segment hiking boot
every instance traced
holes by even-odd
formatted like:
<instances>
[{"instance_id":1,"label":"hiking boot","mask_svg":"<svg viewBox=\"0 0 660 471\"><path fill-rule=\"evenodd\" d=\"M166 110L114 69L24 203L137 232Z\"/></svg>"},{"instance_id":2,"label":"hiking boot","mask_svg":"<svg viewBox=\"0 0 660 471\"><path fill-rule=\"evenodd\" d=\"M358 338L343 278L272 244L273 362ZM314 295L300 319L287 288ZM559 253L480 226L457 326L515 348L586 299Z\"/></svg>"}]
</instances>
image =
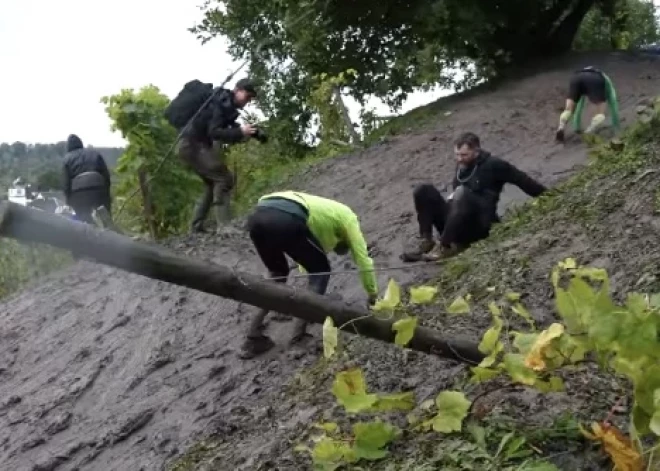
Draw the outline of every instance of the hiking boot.
<instances>
[{"instance_id":1,"label":"hiking boot","mask_svg":"<svg viewBox=\"0 0 660 471\"><path fill-rule=\"evenodd\" d=\"M307 333L307 322L300 319L296 319L295 324L293 330L293 334L289 342L290 345L293 345L301 343L305 340L314 336L310 335L312 334Z\"/></svg>"},{"instance_id":2,"label":"hiking boot","mask_svg":"<svg viewBox=\"0 0 660 471\"><path fill-rule=\"evenodd\" d=\"M203 221L193 223L190 230L191 234L200 234L207 233L206 229L204 227Z\"/></svg>"},{"instance_id":3,"label":"hiking boot","mask_svg":"<svg viewBox=\"0 0 660 471\"><path fill-rule=\"evenodd\" d=\"M401 254L400 259L405 262L415 262L423 260L423 255L431 251L436 245L432 238L423 238L419 244L418 248Z\"/></svg>"},{"instance_id":4,"label":"hiking boot","mask_svg":"<svg viewBox=\"0 0 660 471\"><path fill-rule=\"evenodd\" d=\"M214 203L214 212L216 223L217 230L223 228L226 224L230 222L231 218L231 211L230 202L227 196L223 202Z\"/></svg>"},{"instance_id":5,"label":"hiking boot","mask_svg":"<svg viewBox=\"0 0 660 471\"><path fill-rule=\"evenodd\" d=\"M241 351L238 356L242 359L251 359L268 351L275 346L274 342L268 336L261 334L257 335L254 335L247 337L242 346Z\"/></svg>"},{"instance_id":6,"label":"hiking boot","mask_svg":"<svg viewBox=\"0 0 660 471\"><path fill-rule=\"evenodd\" d=\"M436 244L433 240L429 238L425 238L420 242L419 247L419 253L424 254L430 252L436 245Z\"/></svg>"},{"instance_id":7,"label":"hiking boot","mask_svg":"<svg viewBox=\"0 0 660 471\"><path fill-rule=\"evenodd\" d=\"M422 260L427 261L436 261L454 256L461 252L463 249L456 244L453 244L449 247L438 244L433 250L426 254L422 255Z\"/></svg>"}]
</instances>

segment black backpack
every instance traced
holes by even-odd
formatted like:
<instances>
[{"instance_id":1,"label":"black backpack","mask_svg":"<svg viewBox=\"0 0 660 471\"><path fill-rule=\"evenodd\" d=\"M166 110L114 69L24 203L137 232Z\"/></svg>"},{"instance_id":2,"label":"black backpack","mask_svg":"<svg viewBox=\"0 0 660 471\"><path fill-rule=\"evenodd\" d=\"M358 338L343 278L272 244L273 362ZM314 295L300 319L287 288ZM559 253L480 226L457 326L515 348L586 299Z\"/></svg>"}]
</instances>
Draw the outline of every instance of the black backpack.
<instances>
[{"instance_id":1,"label":"black backpack","mask_svg":"<svg viewBox=\"0 0 660 471\"><path fill-rule=\"evenodd\" d=\"M178 130L182 129L213 94L213 84L209 83L204 83L196 79L185 84L183 89L179 93L170 103L167 107L164 113L169 123Z\"/></svg>"}]
</instances>

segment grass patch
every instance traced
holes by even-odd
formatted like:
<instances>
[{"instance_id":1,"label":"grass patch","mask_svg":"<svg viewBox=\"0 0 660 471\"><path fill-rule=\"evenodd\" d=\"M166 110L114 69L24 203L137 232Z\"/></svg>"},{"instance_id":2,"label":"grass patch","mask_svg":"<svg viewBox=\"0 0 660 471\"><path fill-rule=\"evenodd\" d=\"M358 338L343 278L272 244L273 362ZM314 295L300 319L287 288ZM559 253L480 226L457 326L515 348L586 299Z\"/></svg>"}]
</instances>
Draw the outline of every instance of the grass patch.
<instances>
[{"instance_id":1,"label":"grass patch","mask_svg":"<svg viewBox=\"0 0 660 471\"><path fill-rule=\"evenodd\" d=\"M0 300L16 292L29 283L42 276L46 275L71 263L72 259L68 253L48 246L32 244L21 244L11 239L1 239L0 244Z\"/></svg>"}]
</instances>

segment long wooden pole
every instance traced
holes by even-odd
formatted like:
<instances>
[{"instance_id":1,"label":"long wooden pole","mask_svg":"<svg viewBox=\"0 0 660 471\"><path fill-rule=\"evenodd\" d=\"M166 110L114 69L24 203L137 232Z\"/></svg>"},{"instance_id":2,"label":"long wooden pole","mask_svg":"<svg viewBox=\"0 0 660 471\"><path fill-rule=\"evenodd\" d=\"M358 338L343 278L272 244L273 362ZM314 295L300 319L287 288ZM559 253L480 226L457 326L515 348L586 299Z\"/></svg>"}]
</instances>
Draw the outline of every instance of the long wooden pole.
<instances>
[{"instance_id":1,"label":"long wooden pole","mask_svg":"<svg viewBox=\"0 0 660 471\"><path fill-rule=\"evenodd\" d=\"M48 244L123 270L242 302L261 308L288 314L312 323L323 323L329 315L337 325L351 324L346 331L390 343L394 341L395 334L392 330L393 321L380 320L374 317L364 308L357 307L310 292L266 280L251 274L239 272L224 266L178 256L160 247L135 241L130 238L111 231L103 231L86 224L72 221L60 216L29 208L10 202L3 202L0 206L0 236L13 238L19 241ZM415 350L468 363L479 363L484 356L478 349L476 343L461 338L445 339L436 331L421 326L416 329L415 334L408 347Z\"/></svg>"}]
</instances>

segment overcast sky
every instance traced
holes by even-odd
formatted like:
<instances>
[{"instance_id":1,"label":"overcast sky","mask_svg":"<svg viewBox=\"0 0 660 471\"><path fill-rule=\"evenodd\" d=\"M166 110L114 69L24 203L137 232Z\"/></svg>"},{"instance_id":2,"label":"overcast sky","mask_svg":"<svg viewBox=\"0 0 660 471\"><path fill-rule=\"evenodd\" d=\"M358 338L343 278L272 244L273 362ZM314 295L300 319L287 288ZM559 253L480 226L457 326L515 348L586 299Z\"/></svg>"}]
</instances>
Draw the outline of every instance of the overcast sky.
<instances>
[{"instance_id":1,"label":"overcast sky","mask_svg":"<svg viewBox=\"0 0 660 471\"><path fill-rule=\"evenodd\" d=\"M69 133L77 133L85 144L104 146L124 145L120 134L110 132L110 122L100 101L101 96L117 93L123 88L137 88L152 83L172 98L187 81L196 78L217 84L223 81L235 65L226 53L227 45L222 38L214 39L203 46L187 29L202 19L201 0L180 0L169 2L154 0L116 0L105 2L84 0L0 0L0 66L2 77L0 84L0 142L53 142L64 140ZM405 105L404 111L429 102L448 92L416 93ZM350 111L357 119L358 108L353 104ZM381 105L378 111L389 115L388 108Z\"/></svg>"}]
</instances>

